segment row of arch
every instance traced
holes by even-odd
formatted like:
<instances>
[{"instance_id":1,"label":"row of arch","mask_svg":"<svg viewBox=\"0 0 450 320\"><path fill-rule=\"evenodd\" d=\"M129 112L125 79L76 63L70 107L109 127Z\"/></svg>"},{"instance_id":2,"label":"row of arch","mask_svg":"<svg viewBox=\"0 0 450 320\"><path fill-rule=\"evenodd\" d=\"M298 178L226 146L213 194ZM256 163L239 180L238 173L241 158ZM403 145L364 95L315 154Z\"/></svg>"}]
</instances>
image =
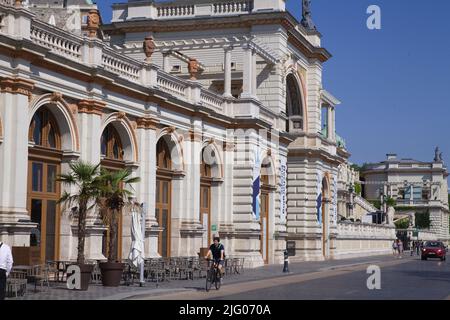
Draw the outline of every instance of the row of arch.
<instances>
[{"instance_id":1,"label":"row of arch","mask_svg":"<svg viewBox=\"0 0 450 320\"><path fill-rule=\"evenodd\" d=\"M52 259L59 256L60 217L57 202L61 193L61 186L55 182L56 176L61 173L61 167L64 151L79 147L77 129L72 115L64 104L51 102L46 99L42 99L31 108L34 111L30 119L29 130L29 166L28 201L27 206L32 221L39 224L39 235L32 237L32 246L40 246L42 259ZM161 256L170 256L171 186L173 176L178 171L183 171L182 151L175 132L168 127L160 131L157 138L156 151L156 188L155 217L162 230L158 244L158 251ZM101 166L111 170L115 170L125 168L126 162L130 160L132 155L137 155L136 145L132 146L133 137L129 134L129 139L124 141L123 137L128 131L123 123L124 117L109 116L102 127L102 133L98 138L101 157ZM212 181L216 178L223 178L223 171L221 155L216 145L211 141L204 141L201 149L200 166L200 221L211 225L211 191ZM103 254L108 255L106 244L110 233L106 229L103 239ZM122 235L119 230L117 242L118 256L122 251ZM267 166L274 168L273 162L265 160ZM211 242L211 236L209 230L207 242ZM118 220L119 226L123 225L122 220ZM264 184L269 184L269 177Z\"/></svg>"}]
</instances>

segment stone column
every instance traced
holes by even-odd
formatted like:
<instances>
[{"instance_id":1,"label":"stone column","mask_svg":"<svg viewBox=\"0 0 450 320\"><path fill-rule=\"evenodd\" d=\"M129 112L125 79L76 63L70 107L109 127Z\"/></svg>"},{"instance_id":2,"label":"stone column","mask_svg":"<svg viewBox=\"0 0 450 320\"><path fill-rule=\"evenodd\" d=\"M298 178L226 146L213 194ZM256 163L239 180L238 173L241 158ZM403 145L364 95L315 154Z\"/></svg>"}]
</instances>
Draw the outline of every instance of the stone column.
<instances>
[{"instance_id":1,"label":"stone column","mask_svg":"<svg viewBox=\"0 0 450 320\"><path fill-rule=\"evenodd\" d=\"M244 66L243 75L243 91L240 98L255 98L253 94L253 88L254 73L255 69L253 65L254 61L253 50L249 44L244 44L243 49L244 49L243 62Z\"/></svg>"},{"instance_id":2,"label":"stone column","mask_svg":"<svg viewBox=\"0 0 450 320\"><path fill-rule=\"evenodd\" d=\"M202 235L205 231L200 223L200 162L202 139L201 120L193 119L195 128L185 133L183 152L185 163L185 175L183 188L179 190L181 198L183 204L177 216L172 216L172 221L178 220L179 230L179 238L175 239L172 247L178 251L177 256L196 256L201 246ZM178 243L174 248L176 239Z\"/></svg>"},{"instance_id":3,"label":"stone column","mask_svg":"<svg viewBox=\"0 0 450 320\"><path fill-rule=\"evenodd\" d=\"M80 150L81 155L80 160L96 165L100 163L101 157L100 152L100 140L102 133L102 115L105 103L95 100L83 100L78 103L78 124L80 135ZM103 233L106 229L97 213L93 211L88 214L86 233L86 259L106 259L102 253L102 243ZM75 244L71 246L76 250L76 234L73 234L73 240ZM72 226L73 232L76 232L76 221L73 221Z\"/></svg>"},{"instance_id":4,"label":"stone column","mask_svg":"<svg viewBox=\"0 0 450 320\"><path fill-rule=\"evenodd\" d=\"M27 209L28 163L28 141L29 121L30 117L29 112L29 104L32 92L34 88L34 83L28 80L19 78L4 78L0 80L1 95L0 96L0 115L2 122L3 141L0 145L0 240L11 246L29 246L30 231L35 225L30 222L30 218Z\"/></svg>"},{"instance_id":5,"label":"stone column","mask_svg":"<svg viewBox=\"0 0 450 320\"><path fill-rule=\"evenodd\" d=\"M150 258L159 257L158 250L158 237L160 229L157 222L155 215L156 177L156 147L157 143L156 138L156 125L159 120L147 117L137 119L137 135L140 154L141 155L140 160L139 167L136 174L141 178L141 182L136 187L136 193L138 201L147 204L143 207L146 211L146 229L144 250L145 256Z\"/></svg>"},{"instance_id":6,"label":"stone column","mask_svg":"<svg viewBox=\"0 0 450 320\"><path fill-rule=\"evenodd\" d=\"M257 59L257 55L255 50L252 50L252 59L251 63L252 69L251 83L252 82L251 90L251 94L256 100L257 98L257 65L256 63Z\"/></svg>"},{"instance_id":7,"label":"stone column","mask_svg":"<svg viewBox=\"0 0 450 320\"><path fill-rule=\"evenodd\" d=\"M231 90L232 72L231 68L232 50L233 49L231 46L227 46L224 49L224 97L228 98L232 98Z\"/></svg>"},{"instance_id":8,"label":"stone column","mask_svg":"<svg viewBox=\"0 0 450 320\"><path fill-rule=\"evenodd\" d=\"M331 106L327 106L327 136L329 140L334 140L334 133L333 116L333 112Z\"/></svg>"},{"instance_id":9,"label":"stone column","mask_svg":"<svg viewBox=\"0 0 450 320\"><path fill-rule=\"evenodd\" d=\"M170 72L171 68L170 61L170 51L163 51L163 70L166 72Z\"/></svg>"}]
</instances>

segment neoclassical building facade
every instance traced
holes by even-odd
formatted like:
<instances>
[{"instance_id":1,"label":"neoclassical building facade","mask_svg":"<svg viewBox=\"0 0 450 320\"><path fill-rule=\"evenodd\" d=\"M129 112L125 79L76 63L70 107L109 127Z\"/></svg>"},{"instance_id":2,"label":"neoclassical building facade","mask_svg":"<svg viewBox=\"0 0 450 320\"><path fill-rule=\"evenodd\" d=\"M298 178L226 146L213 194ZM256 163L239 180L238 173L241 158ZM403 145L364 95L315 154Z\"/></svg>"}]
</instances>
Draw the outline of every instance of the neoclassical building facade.
<instances>
[{"instance_id":1,"label":"neoclassical building facade","mask_svg":"<svg viewBox=\"0 0 450 320\"><path fill-rule=\"evenodd\" d=\"M145 253L147 257L196 256L202 247L207 247L214 235L220 235L229 256L244 256L249 267L281 262L288 240L296 249L294 260L316 260L338 258L343 254L373 254L387 251L392 237L391 228L371 226L345 229L346 235L339 237L338 208L338 167L346 164L349 154L336 133L335 114L339 101L322 87L322 65L332 56L320 44L321 36L314 28L299 23L286 9L284 0L247 1L174 1L170 3L156 3L152 1L131 1L113 6L113 18L110 24L101 25L98 10L90 10L84 30L85 34L53 25L33 12L33 6L23 6L20 1L2 0L0 6L0 239L14 246L40 246L42 259L75 259L77 247L76 224L67 210L56 203L66 187L55 180L58 174L68 172L71 160L85 160L111 170L127 168L142 180L134 189L137 201L145 204L146 218ZM105 259L105 242L109 234L94 209L89 216L86 249L87 259ZM119 257L126 259L130 250L131 214L123 212L119 225ZM374 237L364 238L370 246L358 246L366 228L373 228Z\"/></svg>"}]
</instances>

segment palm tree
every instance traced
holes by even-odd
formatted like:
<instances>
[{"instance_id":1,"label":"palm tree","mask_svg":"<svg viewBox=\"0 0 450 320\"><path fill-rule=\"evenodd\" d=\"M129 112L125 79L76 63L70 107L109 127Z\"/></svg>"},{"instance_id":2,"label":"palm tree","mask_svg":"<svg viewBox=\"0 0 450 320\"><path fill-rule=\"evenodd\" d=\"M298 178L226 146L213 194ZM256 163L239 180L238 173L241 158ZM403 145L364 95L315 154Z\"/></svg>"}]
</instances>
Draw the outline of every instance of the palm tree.
<instances>
[{"instance_id":1,"label":"palm tree","mask_svg":"<svg viewBox=\"0 0 450 320\"><path fill-rule=\"evenodd\" d=\"M104 207L102 211L102 219L104 223L109 229L110 235L108 245L108 262L117 262L117 244L118 224L119 218L123 208L127 205L135 205L132 200L133 192L126 187L131 187L131 184L138 183L141 179L138 177L132 177L132 172L127 169L116 171L112 171L102 170L101 178L103 182L102 191L102 203Z\"/></svg>"},{"instance_id":2,"label":"palm tree","mask_svg":"<svg viewBox=\"0 0 450 320\"><path fill-rule=\"evenodd\" d=\"M85 258L84 252L85 244L87 212L100 203L100 201L102 182L100 174L100 165L95 165L81 161L80 161L70 163L70 173L59 175L57 180L77 191L73 192L75 193L64 192L58 203L64 203L65 207L73 208L71 213L78 218L78 245L77 264L85 264Z\"/></svg>"}]
</instances>

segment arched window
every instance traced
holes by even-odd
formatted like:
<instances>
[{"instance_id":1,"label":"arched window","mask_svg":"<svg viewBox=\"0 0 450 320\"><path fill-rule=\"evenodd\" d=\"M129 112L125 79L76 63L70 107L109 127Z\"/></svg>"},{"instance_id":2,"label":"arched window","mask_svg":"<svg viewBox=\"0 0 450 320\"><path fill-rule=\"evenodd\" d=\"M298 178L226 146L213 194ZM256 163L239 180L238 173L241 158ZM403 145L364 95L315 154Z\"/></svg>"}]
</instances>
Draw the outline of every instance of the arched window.
<instances>
[{"instance_id":1,"label":"arched window","mask_svg":"<svg viewBox=\"0 0 450 320\"><path fill-rule=\"evenodd\" d=\"M212 176L212 170L211 165L210 165L208 160L204 158L206 157L205 152L207 152L206 148L205 150L204 148L201 157L201 164L200 169L201 177L206 178L211 178ZM211 156L214 157L214 152L213 150Z\"/></svg>"},{"instance_id":2,"label":"arched window","mask_svg":"<svg viewBox=\"0 0 450 320\"><path fill-rule=\"evenodd\" d=\"M56 149L60 149L60 138L59 131L54 118L50 111L43 107L42 109L36 112L31 122L29 130L29 137L30 141L33 141L35 145L40 146L46 148Z\"/></svg>"},{"instance_id":3,"label":"arched window","mask_svg":"<svg viewBox=\"0 0 450 320\"><path fill-rule=\"evenodd\" d=\"M119 160L123 160L123 154L124 154L120 137L116 129L112 125L108 125L105 129L102 135L101 140L101 155L109 159Z\"/></svg>"},{"instance_id":4,"label":"arched window","mask_svg":"<svg viewBox=\"0 0 450 320\"><path fill-rule=\"evenodd\" d=\"M304 127L303 112L303 106L301 93L296 79L294 75L288 74L286 81L286 113L288 117L286 128L286 131L303 131Z\"/></svg>"},{"instance_id":5,"label":"arched window","mask_svg":"<svg viewBox=\"0 0 450 320\"><path fill-rule=\"evenodd\" d=\"M170 170L172 169L172 165L171 160L169 147L162 137L158 142L157 145L157 165L158 169L163 169Z\"/></svg>"}]
</instances>

